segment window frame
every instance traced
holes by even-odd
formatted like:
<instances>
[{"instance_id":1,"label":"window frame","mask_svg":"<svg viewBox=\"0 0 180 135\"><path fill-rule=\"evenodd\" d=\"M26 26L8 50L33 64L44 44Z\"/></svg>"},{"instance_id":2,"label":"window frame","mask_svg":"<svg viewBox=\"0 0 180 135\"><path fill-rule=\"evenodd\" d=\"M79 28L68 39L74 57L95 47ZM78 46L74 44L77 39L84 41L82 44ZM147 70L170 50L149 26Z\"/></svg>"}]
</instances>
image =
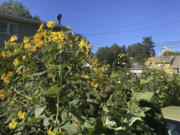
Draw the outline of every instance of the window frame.
<instances>
[{"instance_id":1,"label":"window frame","mask_svg":"<svg viewBox=\"0 0 180 135\"><path fill-rule=\"evenodd\" d=\"M8 24L7 25L7 27L6 32L2 32L0 31L1 34L9 34L9 22L8 21L4 21L0 20L0 22Z\"/></svg>"},{"instance_id":2,"label":"window frame","mask_svg":"<svg viewBox=\"0 0 180 135\"><path fill-rule=\"evenodd\" d=\"M18 28L19 28L18 23L6 21L0 20L0 22L6 23L7 25L7 27L6 32L1 32L0 30L0 34L14 35L18 35ZM16 24L17 32L17 33L13 34L10 33L10 25L12 24Z\"/></svg>"},{"instance_id":3,"label":"window frame","mask_svg":"<svg viewBox=\"0 0 180 135\"><path fill-rule=\"evenodd\" d=\"M11 35L18 35L18 23L13 22L9 22L8 25L9 25L8 28L8 34ZM17 32L16 34L11 34L10 31L10 25L12 24L16 24Z\"/></svg>"}]
</instances>

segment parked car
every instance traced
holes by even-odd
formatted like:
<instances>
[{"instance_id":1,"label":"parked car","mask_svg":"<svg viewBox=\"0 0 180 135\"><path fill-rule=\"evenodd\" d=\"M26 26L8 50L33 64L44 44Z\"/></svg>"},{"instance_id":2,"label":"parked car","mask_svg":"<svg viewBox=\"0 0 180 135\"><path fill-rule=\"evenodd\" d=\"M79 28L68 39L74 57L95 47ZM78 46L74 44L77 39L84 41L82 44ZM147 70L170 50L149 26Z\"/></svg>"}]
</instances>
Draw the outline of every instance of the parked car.
<instances>
[{"instance_id":1,"label":"parked car","mask_svg":"<svg viewBox=\"0 0 180 135\"><path fill-rule=\"evenodd\" d=\"M180 135L180 106L170 106L162 108L162 113L168 125L169 131L169 135Z\"/></svg>"}]
</instances>

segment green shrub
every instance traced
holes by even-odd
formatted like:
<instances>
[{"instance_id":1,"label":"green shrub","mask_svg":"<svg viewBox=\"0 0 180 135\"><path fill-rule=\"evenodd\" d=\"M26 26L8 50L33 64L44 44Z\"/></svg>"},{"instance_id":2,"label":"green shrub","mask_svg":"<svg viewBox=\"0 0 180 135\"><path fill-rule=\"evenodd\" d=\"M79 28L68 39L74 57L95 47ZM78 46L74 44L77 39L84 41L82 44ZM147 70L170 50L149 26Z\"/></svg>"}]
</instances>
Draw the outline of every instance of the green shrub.
<instances>
[{"instance_id":1,"label":"green shrub","mask_svg":"<svg viewBox=\"0 0 180 135\"><path fill-rule=\"evenodd\" d=\"M32 37L25 37L23 43L16 43L17 37L15 36L11 37L9 41L5 43L5 47L0 50L0 74L1 78L0 83L0 98L1 102L0 109L0 134L27 135L38 134L36 135L47 134L51 135L60 134L64 135L83 134L94 135L127 134L131 135L135 134L142 135L166 135L167 131L166 124L163 119L160 110L156 107L156 103L151 102L157 92L149 90L142 92L145 87L142 83L143 90L139 87L138 80L133 80L127 70L123 69L120 73L115 73L109 74L109 65L99 66L97 59L90 52L91 47L85 38L73 33L57 32L52 32L53 22L49 22L47 31L42 24L37 33ZM93 64L90 66L86 65L87 61ZM125 70L126 72L121 73Z\"/></svg>"}]
</instances>

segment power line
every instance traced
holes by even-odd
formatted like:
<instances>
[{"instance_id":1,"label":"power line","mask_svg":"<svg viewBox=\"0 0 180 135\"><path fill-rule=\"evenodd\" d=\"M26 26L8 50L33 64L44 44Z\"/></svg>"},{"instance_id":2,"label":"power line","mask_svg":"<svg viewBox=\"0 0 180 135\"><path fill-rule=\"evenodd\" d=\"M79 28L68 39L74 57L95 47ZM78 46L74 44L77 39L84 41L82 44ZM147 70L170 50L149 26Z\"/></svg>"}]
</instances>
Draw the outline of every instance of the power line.
<instances>
[{"instance_id":1,"label":"power line","mask_svg":"<svg viewBox=\"0 0 180 135\"><path fill-rule=\"evenodd\" d=\"M179 41L179 43L175 43L167 44L159 46L155 45L154 47L158 48L159 47L164 47L165 46L170 47L174 45L179 45L180 43Z\"/></svg>"},{"instance_id":2,"label":"power line","mask_svg":"<svg viewBox=\"0 0 180 135\"><path fill-rule=\"evenodd\" d=\"M170 41L164 42L154 43L154 47L158 47L167 46L171 45L180 44L180 40L175 40L177 41ZM105 43L98 42L94 41L96 42L92 41L95 43L99 44L103 44ZM115 41L114 43L116 43Z\"/></svg>"},{"instance_id":3,"label":"power line","mask_svg":"<svg viewBox=\"0 0 180 135\"><path fill-rule=\"evenodd\" d=\"M177 45L179 45L178 48L180 47L180 43L178 44L174 46L175 45L171 46L166 46L171 49L172 48L176 47L177 49ZM166 49L163 47L157 49L161 50L159 49Z\"/></svg>"},{"instance_id":4,"label":"power line","mask_svg":"<svg viewBox=\"0 0 180 135\"><path fill-rule=\"evenodd\" d=\"M161 17L165 15L171 14L173 12L180 10L180 8L175 8L177 9L170 10L160 14L146 18L138 21L134 23L128 24L121 27L119 28L127 27L128 26L140 24L145 22L146 21L147 21L157 18Z\"/></svg>"},{"instance_id":5,"label":"power line","mask_svg":"<svg viewBox=\"0 0 180 135\"><path fill-rule=\"evenodd\" d=\"M155 43L155 45L166 45L176 43L180 43L180 40L175 40L177 41L169 41L163 42ZM109 43L113 43L111 42L117 43L117 41L111 41L103 43L102 42L92 41L93 43L102 44Z\"/></svg>"},{"instance_id":6,"label":"power line","mask_svg":"<svg viewBox=\"0 0 180 135\"><path fill-rule=\"evenodd\" d=\"M154 43L154 48L159 49L164 49L164 46L171 48L174 47L172 48L177 47L177 45L179 45L178 47L180 47L180 42L180 40L178 40L176 41L163 42L155 44ZM164 45L163 46L164 43L169 43ZM98 47L95 48L98 49Z\"/></svg>"},{"instance_id":7,"label":"power line","mask_svg":"<svg viewBox=\"0 0 180 135\"><path fill-rule=\"evenodd\" d=\"M178 20L176 21L170 22L165 24L155 25L150 26L141 28L131 29L126 30L117 32L112 32L100 33L96 33L92 34L94 33L90 34L83 34L81 35L87 36L91 36L106 35L118 34L121 33L126 32L139 31L153 28L157 27L161 27L169 25L176 23L180 23L180 20Z\"/></svg>"},{"instance_id":8,"label":"power line","mask_svg":"<svg viewBox=\"0 0 180 135\"><path fill-rule=\"evenodd\" d=\"M122 28L133 25L133 26L139 24L143 23L141 22L145 23L143 22L151 20L157 18L158 18L162 16L167 15L173 12L180 10L180 8L175 8L177 9L170 10L165 12L158 15L152 16L138 21L134 23L129 24L119 27L119 29ZM104 33L109 33L107 32L101 32Z\"/></svg>"},{"instance_id":9,"label":"power line","mask_svg":"<svg viewBox=\"0 0 180 135\"><path fill-rule=\"evenodd\" d=\"M156 45L160 44L164 44L175 43L180 42L180 40L176 40L176 41L164 42L156 43Z\"/></svg>"}]
</instances>

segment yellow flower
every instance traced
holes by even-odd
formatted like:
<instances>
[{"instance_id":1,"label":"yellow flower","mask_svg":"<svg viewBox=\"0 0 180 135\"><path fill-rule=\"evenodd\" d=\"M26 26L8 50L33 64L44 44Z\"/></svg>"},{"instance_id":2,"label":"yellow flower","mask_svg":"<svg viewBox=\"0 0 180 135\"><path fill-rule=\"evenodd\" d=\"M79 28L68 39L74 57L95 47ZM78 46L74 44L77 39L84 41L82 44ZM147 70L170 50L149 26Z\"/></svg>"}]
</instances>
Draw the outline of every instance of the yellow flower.
<instances>
[{"instance_id":1,"label":"yellow flower","mask_svg":"<svg viewBox=\"0 0 180 135\"><path fill-rule=\"evenodd\" d=\"M46 24L48 28L52 28L55 27L55 22L53 21L48 21L50 22L46 22L48 23Z\"/></svg>"},{"instance_id":2,"label":"yellow flower","mask_svg":"<svg viewBox=\"0 0 180 135\"><path fill-rule=\"evenodd\" d=\"M11 52L10 54L10 51L6 51L6 56L10 56Z\"/></svg>"},{"instance_id":3,"label":"yellow flower","mask_svg":"<svg viewBox=\"0 0 180 135\"><path fill-rule=\"evenodd\" d=\"M127 72L126 74L128 77L129 73L129 72Z\"/></svg>"},{"instance_id":4,"label":"yellow flower","mask_svg":"<svg viewBox=\"0 0 180 135\"><path fill-rule=\"evenodd\" d=\"M57 133L62 134L62 129L59 129L59 132Z\"/></svg>"},{"instance_id":5,"label":"yellow flower","mask_svg":"<svg viewBox=\"0 0 180 135\"><path fill-rule=\"evenodd\" d=\"M63 41L65 40L66 36L64 32L62 31L60 32L51 32L51 35L52 41L56 42Z\"/></svg>"},{"instance_id":6,"label":"yellow flower","mask_svg":"<svg viewBox=\"0 0 180 135\"><path fill-rule=\"evenodd\" d=\"M44 25L43 23L42 23L37 31L38 32L39 32L43 29Z\"/></svg>"},{"instance_id":7,"label":"yellow flower","mask_svg":"<svg viewBox=\"0 0 180 135\"><path fill-rule=\"evenodd\" d=\"M15 61L13 62L14 66L17 66L19 64L19 60L17 58L13 60Z\"/></svg>"},{"instance_id":8,"label":"yellow flower","mask_svg":"<svg viewBox=\"0 0 180 135\"><path fill-rule=\"evenodd\" d=\"M149 65L150 63L151 62L146 62L145 65Z\"/></svg>"},{"instance_id":9,"label":"yellow flower","mask_svg":"<svg viewBox=\"0 0 180 135\"><path fill-rule=\"evenodd\" d=\"M14 54L18 54L19 52L18 48L17 50L16 48L14 51Z\"/></svg>"},{"instance_id":10,"label":"yellow flower","mask_svg":"<svg viewBox=\"0 0 180 135\"><path fill-rule=\"evenodd\" d=\"M25 60L26 58L26 56L24 54L22 57L22 60Z\"/></svg>"},{"instance_id":11,"label":"yellow flower","mask_svg":"<svg viewBox=\"0 0 180 135\"><path fill-rule=\"evenodd\" d=\"M2 100L6 99L5 98L4 90L0 90L0 99Z\"/></svg>"},{"instance_id":12,"label":"yellow flower","mask_svg":"<svg viewBox=\"0 0 180 135\"><path fill-rule=\"evenodd\" d=\"M34 94L37 95L39 92L39 90L35 90Z\"/></svg>"},{"instance_id":13,"label":"yellow flower","mask_svg":"<svg viewBox=\"0 0 180 135\"><path fill-rule=\"evenodd\" d=\"M3 80L5 78L6 74L4 72L1 76L1 80Z\"/></svg>"},{"instance_id":14,"label":"yellow flower","mask_svg":"<svg viewBox=\"0 0 180 135\"><path fill-rule=\"evenodd\" d=\"M98 84L96 79L94 79L91 84L94 88L94 90L96 90L98 86Z\"/></svg>"},{"instance_id":15,"label":"yellow flower","mask_svg":"<svg viewBox=\"0 0 180 135\"><path fill-rule=\"evenodd\" d=\"M3 75L2 73L1 80L5 81L4 82L4 83L8 83L9 82L9 78L11 75L11 74L10 72L8 76L8 73L6 76L5 72Z\"/></svg>"},{"instance_id":16,"label":"yellow flower","mask_svg":"<svg viewBox=\"0 0 180 135\"><path fill-rule=\"evenodd\" d=\"M62 47L61 43L60 45L59 43L57 46L57 49L61 49Z\"/></svg>"},{"instance_id":17,"label":"yellow flower","mask_svg":"<svg viewBox=\"0 0 180 135\"><path fill-rule=\"evenodd\" d=\"M80 130L80 125L77 123L75 123L75 127L79 130Z\"/></svg>"},{"instance_id":18,"label":"yellow flower","mask_svg":"<svg viewBox=\"0 0 180 135\"><path fill-rule=\"evenodd\" d=\"M10 51L2 51L1 56L5 58L6 57L10 56Z\"/></svg>"},{"instance_id":19,"label":"yellow flower","mask_svg":"<svg viewBox=\"0 0 180 135\"><path fill-rule=\"evenodd\" d=\"M9 128L11 129L15 129L17 125L17 123L14 119L10 122L12 123L9 123Z\"/></svg>"},{"instance_id":20,"label":"yellow flower","mask_svg":"<svg viewBox=\"0 0 180 135\"><path fill-rule=\"evenodd\" d=\"M24 47L24 49L30 49L31 47L32 46L28 43L26 43Z\"/></svg>"},{"instance_id":21,"label":"yellow flower","mask_svg":"<svg viewBox=\"0 0 180 135\"><path fill-rule=\"evenodd\" d=\"M133 60L133 57L130 57L130 60Z\"/></svg>"},{"instance_id":22,"label":"yellow flower","mask_svg":"<svg viewBox=\"0 0 180 135\"><path fill-rule=\"evenodd\" d=\"M11 36L10 40L8 41L12 42L16 41L18 39L17 36Z\"/></svg>"},{"instance_id":23,"label":"yellow flower","mask_svg":"<svg viewBox=\"0 0 180 135\"><path fill-rule=\"evenodd\" d=\"M13 72L11 71L10 70L7 74L7 76L8 78L12 76L13 76Z\"/></svg>"},{"instance_id":24,"label":"yellow flower","mask_svg":"<svg viewBox=\"0 0 180 135\"><path fill-rule=\"evenodd\" d=\"M25 44L29 42L29 37L24 37L23 41Z\"/></svg>"},{"instance_id":25,"label":"yellow flower","mask_svg":"<svg viewBox=\"0 0 180 135\"><path fill-rule=\"evenodd\" d=\"M5 48L7 48L8 44L7 40L6 42L5 40L4 43Z\"/></svg>"},{"instance_id":26,"label":"yellow flower","mask_svg":"<svg viewBox=\"0 0 180 135\"><path fill-rule=\"evenodd\" d=\"M47 134L50 135L55 135L55 134L52 130L52 126L48 129Z\"/></svg>"},{"instance_id":27,"label":"yellow flower","mask_svg":"<svg viewBox=\"0 0 180 135\"><path fill-rule=\"evenodd\" d=\"M79 44L79 47L82 49L87 43L88 42L84 39L86 38L82 38Z\"/></svg>"},{"instance_id":28,"label":"yellow flower","mask_svg":"<svg viewBox=\"0 0 180 135\"><path fill-rule=\"evenodd\" d=\"M18 114L18 118L22 120L23 119L25 118L25 112L19 111Z\"/></svg>"},{"instance_id":29,"label":"yellow flower","mask_svg":"<svg viewBox=\"0 0 180 135\"><path fill-rule=\"evenodd\" d=\"M69 26L67 26L65 27L69 30L71 30L73 29Z\"/></svg>"},{"instance_id":30,"label":"yellow flower","mask_svg":"<svg viewBox=\"0 0 180 135\"><path fill-rule=\"evenodd\" d=\"M127 63L123 62L122 61L122 65L125 65Z\"/></svg>"},{"instance_id":31,"label":"yellow flower","mask_svg":"<svg viewBox=\"0 0 180 135\"><path fill-rule=\"evenodd\" d=\"M35 52L37 51L37 46L32 46L31 50L32 48L32 50L30 51Z\"/></svg>"},{"instance_id":32,"label":"yellow flower","mask_svg":"<svg viewBox=\"0 0 180 135\"><path fill-rule=\"evenodd\" d=\"M98 64L98 60L99 59L95 58L93 60L93 65L97 66Z\"/></svg>"},{"instance_id":33,"label":"yellow flower","mask_svg":"<svg viewBox=\"0 0 180 135\"><path fill-rule=\"evenodd\" d=\"M3 56L1 57L6 57L6 52L4 51L2 51L1 55Z\"/></svg>"},{"instance_id":34,"label":"yellow flower","mask_svg":"<svg viewBox=\"0 0 180 135\"><path fill-rule=\"evenodd\" d=\"M165 50L161 51L164 53L167 51Z\"/></svg>"},{"instance_id":35,"label":"yellow flower","mask_svg":"<svg viewBox=\"0 0 180 135\"><path fill-rule=\"evenodd\" d=\"M82 78L87 79L89 79L89 76L87 75L83 75Z\"/></svg>"}]
</instances>

